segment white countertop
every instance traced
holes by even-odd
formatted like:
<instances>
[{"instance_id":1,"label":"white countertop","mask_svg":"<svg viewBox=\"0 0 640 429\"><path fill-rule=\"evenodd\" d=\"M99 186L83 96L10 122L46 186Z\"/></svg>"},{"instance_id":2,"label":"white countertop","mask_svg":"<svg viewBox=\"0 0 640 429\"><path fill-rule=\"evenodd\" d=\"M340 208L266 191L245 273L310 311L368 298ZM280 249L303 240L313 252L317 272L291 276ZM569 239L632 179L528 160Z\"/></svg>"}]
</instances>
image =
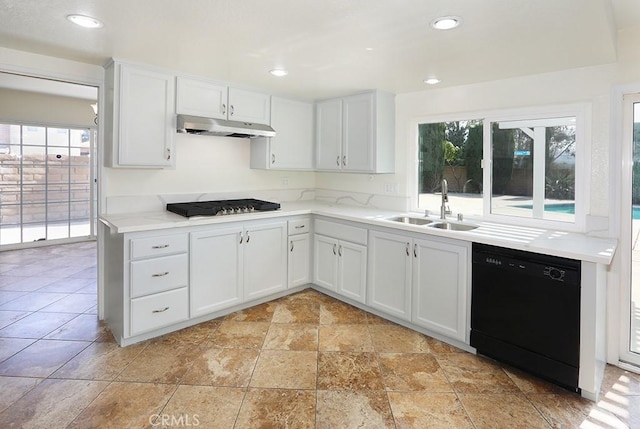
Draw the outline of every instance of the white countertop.
<instances>
[{"instance_id":1,"label":"white countertop","mask_svg":"<svg viewBox=\"0 0 640 429\"><path fill-rule=\"evenodd\" d=\"M617 244L615 239L600 238L582 234L525 227L470 220L462 223L477 225L476 229L469 231L440 230L436 228L393 222L386 218L407 215L407 213L329 204L315 201L281 203L281 210L222 216L188 218L166 211L121 214L100 216L100 221L111 229L111 233L128 233L234 222L240 222L289 216L314 214L331 217L338 219L363 223L379 227L387 227L409 232L487 244L609 265L615 252Z\"/></svg>"}]
</instances>

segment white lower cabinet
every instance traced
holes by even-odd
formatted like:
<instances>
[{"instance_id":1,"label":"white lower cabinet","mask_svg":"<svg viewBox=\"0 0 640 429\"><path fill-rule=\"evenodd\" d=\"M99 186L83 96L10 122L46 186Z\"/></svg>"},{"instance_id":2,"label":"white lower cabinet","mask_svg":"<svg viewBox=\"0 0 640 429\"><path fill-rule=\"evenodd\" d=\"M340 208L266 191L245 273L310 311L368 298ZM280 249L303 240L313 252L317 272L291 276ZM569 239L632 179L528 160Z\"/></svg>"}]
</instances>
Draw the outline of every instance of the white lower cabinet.
<instances>
[{"instance_id":1,"label":"white lower cabinet","mask_svg":"<svg viewBox=\"0 0 640 429\"><path fill-rule=\"evenodd\" d=\"M320 286L362 303L365 303L366 275L367 251L366 246L316 234L314 234L314 284Z\"/></svg>"},{"instance_id":2,"label":"white lower cabinet","mask_svg":"<svg viewBox=\"0 0 640 429\"><path fill-rule=\"evenodd\" d=\"M462 342L466 342L467 302L467 293L470 282L470 271L468 267L470 252L470 243L466 242L413 239L414 253L412 275L412 322L418 325Z\"/></svg>"},{"instance_id":3,"label":"white lower cabinet","mask_svg":"<svg viewBox=\"0 0 640 429\"><path fill-rule=\"evenodd\" d=\"M369 264L368 305L379 310L451 338L462 341L466 340L466 323L467 293L469 282L468 262L470 251L470 243L443 239L427 239L375 231L370 231L369 242Z\"/></svg>"},{"instance_id":4,"label":"white lower cabinet","mask_svg":"<svg viewBox=\"0 0 640 429\"><path fill-rule=\"evenodd\" d=\"M155 294L131 300L130 307L131 311L130 330L132 336L187 320L189 319L188 288L182 288Z\"/></svg>"},{"instance_id":5,"label":"white lower cabinet","mask_svg":"<svg viewBox=\"0 0 640 429\"><path fill-rule=\"evenodd\" d=\"M369 231L369 240L368 283L367 301L368 305L383 312L407 321L411 321L411 290L412 238L405 236L375 231Z\"/></svg>"},{"instance_id":6,"label":"white lower cabinet","mask_svg":"<svg viewBox=\"0 0 640 429\"><path fill-rule=\"evenodd\" d=\"M191 233L190 261L190 303L191 317L200 316L247 301L269 295L287 288L286 221L249 224L233 227L217 227Z\"/></svg>"},{"instance_id":7,"label":"white lower cabinet","mask_svg":"<svg viewBox=\"0 0 640 429\"><path fill-rule=\"evenodd\" d=\"M243 232L242 227L222 228L190 233L190 311L191 317L198 317L242 302L242 280L243 274L240 238Z\"/></svg>"},{"instance_id":8,"label":"white lower cabinet","mask_svg":"<svg viewBox=\"0 0 640 429\"><path fill-rule=\"evenodd\" d=\"M288 270L288 287L291 288L310 283L311 244L310 234L306 233L289 237Z\"/></svg>"}]
</instances>

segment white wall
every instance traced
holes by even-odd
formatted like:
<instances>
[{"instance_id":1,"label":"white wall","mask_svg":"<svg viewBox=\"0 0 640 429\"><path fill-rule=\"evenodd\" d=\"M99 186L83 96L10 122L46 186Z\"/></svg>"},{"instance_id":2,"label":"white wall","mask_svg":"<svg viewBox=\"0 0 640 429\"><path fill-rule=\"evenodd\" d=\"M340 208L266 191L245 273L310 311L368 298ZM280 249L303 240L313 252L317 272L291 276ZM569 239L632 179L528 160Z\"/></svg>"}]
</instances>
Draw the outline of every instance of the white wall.
<instances>
[{"instance_id":1,"label":"white wall","mask_svg":"<svg viewBox=\"0 0 640 429\"><path fill-rule=\"evenodd\" d=\"M103 168L103 177L107 196L211 193L258 190L315 188L315 174L311 172L273 171L254 170L249 168L250 139L176 134L175 143L176 169L141 169ZM288 186L282 186L282 178L288 179Z\"/></svg>"}]
</instances>

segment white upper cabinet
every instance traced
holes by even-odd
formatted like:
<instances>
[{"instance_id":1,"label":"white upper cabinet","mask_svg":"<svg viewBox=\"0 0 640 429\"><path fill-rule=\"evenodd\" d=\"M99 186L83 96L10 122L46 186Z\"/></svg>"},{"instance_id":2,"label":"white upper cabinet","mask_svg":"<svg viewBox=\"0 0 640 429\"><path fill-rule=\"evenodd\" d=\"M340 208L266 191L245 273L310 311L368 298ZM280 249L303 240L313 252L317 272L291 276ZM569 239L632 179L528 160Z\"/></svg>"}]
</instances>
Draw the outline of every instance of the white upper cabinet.
<instances>
[{"instance_id":1,"label":"white upper cabinet","mask_svg":"<svg viewBox=\"0 0 640 429\"><path fill-rule=\"evenodd\" d=\"M316 106L316 169L321 170L339 170L351 172L382 173L394 172L395 162L394 158L395 126L395 100L393 94L376 91L373 92L318 102Z\"/></svg>"},{"instance_id":2,"label":"white upper cabinet","mask_svg":"<svg viewBox=\"0 0 640 429\"><path fill-rule=\"evenodd\" d=\"M178 77L176 85L176 113L181 114L220 119L227 119L227 95L228 91L226 85L221 85L202 80Z\"/></svg>"},{"instance_id":3,"label":"white upper cabinet","mask_svg":"<svg viewBox=\"0 0 640 429\"><path fill-rule=\"evenodd\" d=\"M257 138L251 140L251 168L260 169L301 170L313 170L313 156L314 152L313 135L313 104L305 102L277 97L271 97L271 125L276 132L276 136L269 138Z\"/></svg>"},{"instance_id":4,"label":"white upper cabinet","mask_svg":"<svg viewBox=\"0 0 640 429\"><path fill-rule=\"evenodd\" d=\"M267 94L230 87L223 84L205 80L178 76L177 83L176 113L181 114L264 124L270 124L270 96Z\"/></svg>"},{"instance_id":5,"label":"white upper cabinet","mask_svg":"<svg viewBox=\"0 0 640 429\"><path fill-rule=\"evenodd\" d=\"M113 61L106 69L107 105L105 116L106 123L105 132L106 143L112 142L112 150L107 152L107 163L114 167L141 167L162 168L175 166L174 148L175 120L174 108L175 104L175 76L150 68Z\"/></svg>"}]
</instances>

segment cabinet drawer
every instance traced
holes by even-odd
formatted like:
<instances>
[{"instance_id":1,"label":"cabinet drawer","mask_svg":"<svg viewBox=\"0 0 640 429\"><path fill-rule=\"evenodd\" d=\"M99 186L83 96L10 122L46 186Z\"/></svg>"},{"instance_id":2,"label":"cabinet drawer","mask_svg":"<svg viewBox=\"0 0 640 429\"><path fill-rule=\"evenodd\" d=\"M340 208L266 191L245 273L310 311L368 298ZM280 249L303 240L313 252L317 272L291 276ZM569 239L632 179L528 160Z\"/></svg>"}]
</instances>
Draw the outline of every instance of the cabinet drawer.
<instances>
[{"instance_id":1,"label":"cabinet drawer","mask_svg":"<svg viewBox=\"0 0 640 429\"><path fill-rule=\"evenodd\" d=\"M298 220L292 220L288 221L288 235L295 235L299 234L308 233L310 229L310 219L300 219Z\"/></svg>"},{"instance_id":2,"label":"cabinet drawer","mask_svg":"<svg viewBox=\"0 0 640 429\"><path fill-rule=\"evenodd\" d=\"M367 230L363 228L360 228L333 222L325 221L320 219L316 219L314 225L314 233L327 236L341 240L349 241L355 243L365 245L367 244Z\"/></svg>"},{"instance_id":3,"label":"cabinet drawer","mask_svg":"<svg viewBox=\"0 0 640 429\"><path fill-rule=\"evenodd\" d=\"M188 259L187 254L176 255L130 262L130 271L131 297L136 297L164 291L186 286L188 282Z\"/></svg>"},{"instance_id":4,"label":"cabinet drawer","mask_svg":"<svg viewBox=\"0 0 640 429\"><path fill-rule=\"evenodd\" d=\"M173 290L131 300L130 331L132 336L186 320L188 319L188 291L186 287L179 289Z\"/></svg>"},{"instance_id":5,"label":"cabinet drawer","mask_svg":"<svg viewBox=\"0 0 640 429\"><path fill-rule=\"evenodd\" d=\"M131 259L136 259L178 253L186 252L188 247L188 236L185 234L176 234L170 235L136 239L131 239Z\"/></svg>"}]
</instances>

